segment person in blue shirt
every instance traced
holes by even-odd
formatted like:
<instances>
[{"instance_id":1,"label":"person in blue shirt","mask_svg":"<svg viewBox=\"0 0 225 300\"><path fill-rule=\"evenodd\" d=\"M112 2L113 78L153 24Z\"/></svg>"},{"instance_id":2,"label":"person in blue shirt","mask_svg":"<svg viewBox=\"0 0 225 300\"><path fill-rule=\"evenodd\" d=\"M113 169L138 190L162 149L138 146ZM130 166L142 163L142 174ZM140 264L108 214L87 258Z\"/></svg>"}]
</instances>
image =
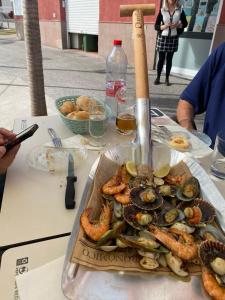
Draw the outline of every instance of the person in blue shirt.
<instances>
[{"instance_id":1,"label":"person in blue shirt","mask_svg":"<svg viewBox=\"0 0 225 300\"><path fill-rule=\"evenodd\" d=\"M194 118L196 114L206 113L205 116L203 132L207 134L212 140L212 147L214 146L216 135L218 131L225 130L225 43L222 43L218 48L213 51L191 82L182 93L177 107L177 120L179 124L187 129L194 129Z\"/></svg>"}]
</instances>

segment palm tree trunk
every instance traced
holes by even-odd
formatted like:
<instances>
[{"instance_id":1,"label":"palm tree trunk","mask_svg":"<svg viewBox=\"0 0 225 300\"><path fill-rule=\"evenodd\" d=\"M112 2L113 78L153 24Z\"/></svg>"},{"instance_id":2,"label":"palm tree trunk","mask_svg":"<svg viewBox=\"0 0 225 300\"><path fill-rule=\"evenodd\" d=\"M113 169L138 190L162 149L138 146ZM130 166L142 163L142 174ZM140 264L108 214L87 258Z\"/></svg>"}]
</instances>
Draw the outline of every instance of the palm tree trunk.
<instances>
[{"instance_id":1,"label":"palm tree trunk","mask_svg":"<svg viewBox=\"0 0 225 300\"><path fill-rule=\"evenodd\" d=\"M33 116L47 115L47 111L45 98L44 79L43 72L42 55L41 44L39 23L38 10L38 0L23 0L24 27L24 31L26 51L27 62L28 76L28 81L30 90L31 110Z\"/></svg>"}]
</instances>

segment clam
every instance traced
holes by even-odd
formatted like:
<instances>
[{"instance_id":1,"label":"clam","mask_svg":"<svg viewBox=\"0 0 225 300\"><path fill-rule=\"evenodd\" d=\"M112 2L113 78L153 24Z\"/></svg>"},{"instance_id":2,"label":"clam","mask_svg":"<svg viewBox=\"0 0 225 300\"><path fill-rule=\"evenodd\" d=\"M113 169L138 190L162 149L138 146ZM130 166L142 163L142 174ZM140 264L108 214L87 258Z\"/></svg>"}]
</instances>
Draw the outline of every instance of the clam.
<instances>
[{"instance_id":1,"label":"clam","mask_svg":"<svg viewBox=\"0 0 225 300\"><path fill-rule=\"evenodd\" d=\"M179 230L183 231L190 234L194 232L195 230L195 228L193 227L191 227L187 225L180 222L178 222L174 223L171 227L171 228L175 228Z\"/></svg>"},{"instance_id":2,"label":"clam","mask_svg":"<svg viewBox=\"0 0 225 300\"><path fill-rule=\"evenodd\" d=\"M118 237L116 240L116 244L118 248L127 248L128 247L127 244L123 243Z\"/></svg>"},{"instance_id":3,"label":"clam","mask_svg":"<svg viewBox=\"0 0 225 300\"><path fill-rule=\"evenodd\" d=\"M131 189L133 188L137 188L141 187L144 188L148 187L153 186L153 182L152 180L148 178L145 178L137 176L135 177L133 177L130 179L128 184Z\"/></svg>"},{"instance_id":4,"label":"clam","mask_svg":"<svg viewBox=\"0 0 225 300\"><path fill-rule=\"evenodd\" d=\"M199 234L203 240L219 241L225 244L225 237L221 231L212 225L210 224L209 224L204 227L200 229Z\"/></svg>"},{"instance_id":5,"label":"clam","mask_svg":"<svg viewBox=\"0 0 225 300\"><path fill-rule=\"evenodd\" d=\"M147 251L153 251L153 253L156 249L160 247L160 244L154 240L150 238L146 238L138 236L134 236L120 235L119 238L122 242L133 248L142 249L143 249Z\"/></svg>"},{"instance_id":6,"label":"clam","mask_svg":"<svg viewBox=\"0 0 225 300\"><path fill-rule=\"evenodd\" d=\"M162 196L167 197L174 197L176 193L176 188L170 185L165 184L160 186L159 185L158 190L159 192Z\"/></svg>"},{"instance_id":7,"label":"clam","mask_svg":"<svg viewBox=\"0 0 225 300\"><path fill-rule=\"evenodd\" d=\"M153 180L153 181L156 186L160 186L164 185L164 180L163 179L158 177L154 177Z\"/></svg>"},{"instance_id":8,"label":"clam","mask_svg":"<svg viewBox=\"0 0 225 300\"><path fill-rule=\"evenodd\" d=\"M103 245L105 246L101 246L98 248L106 252L110 252L115 250L115 248L116 250L118 246L116 245Z\"/></svg>"},{"instance_id":9,"label":"clam","mask_svg":"<svg viewBox=\"0 0 225 300\"><path fill-rule=\"evenodd\" d=\"M165 208L167 209L163 209L159 214L158 213L156 219L155 224L159 226L169 226L184 219L184 215L182 211L176 208L169 209Z\"/></svg>"},{"instance_id":10,"label":"clam","mask_svg":"<svg viewBox=\"0 0 225 300\"><path fill-rule=\"evenodd\" d=\"M121 218L123 214L123 208L122 204L116 201L114 201L113 204L113 213L116 218Z\"/></svg>"},{"instance_id":11,"label":"clam","mask_svg":"<svg viewBox=\"0 0 225 300\"><path fill-rule=\"evenodd\" d=\"M216 214L215 209L212 205L205 201L201 199L196 199L190 203L188 202L182 202L176 207L186 212L187 216L190 216L190 218L187 217L187 223L191 225L199 226L203 226L205 224L212 223L214 219ZM194 218L195 218L195 216L191 216L191 211L189 208L193 208L196 207L200 209L201 213L201 218L199 222L194 224L193 224L189 221ZM195 211L198 213L198 212L196 209ZM189 210L187 210L188 207Z\"/></svg>"},{"instance_id":12,"label":"clam","mask_svg":"<svg viewBox=\"0 0 225 300\"><path fill-rule=\"evenodd\" d=\"M113 195L108 195L103 193L101 194L103 198L104 199L108 201L114 201L115 199Z\"/></svg>"},{"instance_id":13,"label":"clam","mask_svg":"<svg viewBox=\"0 0 225 300\"><path fill-rule=\"evenodd\" d=\"M167 267L167 263L166 259L165 254L160 254L160 255L158 259L159 264L163 267Z\"/></svg>"},{"instance_id":14,"label":"clam","mask_svg":"<svg viewBox=\"0 0 225 300\"><path fill-rule=\"evenodd\" d=\"M163 199L161 195L154 189L151 187L147 188L143 188L139 187L141 188L134 188L132 189L130 194L131 202L136 206L144 210L154 210L162 206L163 204Z\"/></svg>"},{"instance_id":15,"label":"clam","mask_svg":"<svg viewBox=\"0 0 225 300\"><path fill-rule=\"evenodd\" d=\"M165 254L167 264L172 271L177 275L181 277L185 277L189 275L189 273L182 269L182 265L183 263L181 259L179 257L173 256L171 252Z\"/></svg>"},{"instance_id":16,"label":"clam","mask_svg":"<svg viewBox=\"0 0 225 300\"><path fill-rule=\"evenodd\" d=\"M114 239L124 230L125 226L125 222L123 221L116 221L118 222L114 223L113 228L104 233L101 238L97 243L97 246L100 246L105 245L110 241L113 239Z\"/></svg>"},{"instance_id":17,"label":"clam","mask_svg":"<svg viewBox=\"0 0 225 300\"><path fill-rule=\"evenodd\" d=\"M167 249L159 244L154 238L152 238L150 232L148 235L146 231L141 231L139 234L139 236L132 236L124 235L120 235L119 238L122 242L126 244L130 247L132 248L141 249L147 251L161 253L168 253L168 249Z\"/></svg>"},{"instance_id":18,"label":"clam","mask_svg":"<svg viewBox=\"0 0 225 300\"><path fill-rule=\"evenodd\" d=\"M200 190L200 185L197 178L193 177L191 177L184 181L184 182L177 190L176 194L177 198L181 200L182 201L191 201L195 199L199 196Z\"/></svg>"},{"instance_id":19,"label":"clam","mask_svg":"<svg viewBox=\"0 0 225 300\"><path fill-rule=\"evenodd\" d=\"M199 254L202 264L208 268L214 275L218 282L221 286L225 287L225 244L219 242L205 241L200 244L199 250Z\"/></svg>"},{"instance_id":20,"label":"clam","mask_svg":"<svg viewBox=\"0 0 225 300\"><path fill-rule=\"evenodd\" d=\"M158 259L160 255L161 254L147 251L140 249L137 250L137 251L140 256L147 257L153 259Z\"/></svg>"},{"instance_id":21,"label":"clam","mask_svg":"<svg viewBox=\"0 0 225 300\"><path fill-rule=\"evenodd\" d=\"M211 267L215 273L221 276L224 276L225 274L225 257L224 259L219 257L216 258L210 263Z\"/></svg>"},{"instance_id":22,"label":"clam","mask_svg":"<svg viewBox=\"0 0 225 300\"><path fill-rule=\"evenodd\" d=\"M156 259L152 258L151 258L144 256L140 261L140 265L144 268L150 270L157 269L155 268L159 267L159 264Z\"/></svg>"},{"instance_id":23,"label":"clam","mask_svg":"<svg viewBox=\"0 0 225 300\"><path fill-rule=\"evenodd\" d=\"M136 229L141 230L143 230L146 226L152 222L153 218L153 216L147 211L142 210L134 205L130 204L132 205L128 205L124 206L123 211L123 215L125 220L128 224Z\"/></svg>"}]
</instances>

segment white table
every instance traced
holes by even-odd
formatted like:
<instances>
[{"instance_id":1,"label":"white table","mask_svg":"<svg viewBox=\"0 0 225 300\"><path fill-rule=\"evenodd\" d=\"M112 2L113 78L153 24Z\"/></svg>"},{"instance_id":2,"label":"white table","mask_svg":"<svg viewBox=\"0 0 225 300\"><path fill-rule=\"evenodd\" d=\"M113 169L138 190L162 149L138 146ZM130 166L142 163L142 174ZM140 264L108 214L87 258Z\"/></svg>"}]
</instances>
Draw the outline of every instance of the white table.
<instances>
[{"instance_id":1,"label":"white table","mask_svg":"<svg viewBox=\"0 0 225 300\"><path fill-rule=\"evenodd\" d=\"M35 146L44 144L51 140L47 131L48 126L54 128L61 138L67 138L74 134L64 125L59 116L50 116L48 117L40 117L22 118L15 120L14 131L19 132L24 125L28 126L34 123L38 123L39 127L34 136L22 143L21 148L16 157L12 165L8 170L6 180L0 215L0 228L6 229L0 231L0 247L4 247L33 240L48 238L52 236L62 235L70 232L76 215L77 210L66 210L64 205L66 177L66 173L57 173L53 174L33 169L27 164L27 155ZM75 170L78 180L76 183L76 196L77 208L81 198L84 186L92 164L99 154L99 151L88 151L88 156L84 163ZM107 139L111 146L122 142L129 141L129 137L122 136L116 133L115 126L111 126L106 135ZM162 117L152 118L152 123L160 125L175 126L179 129L178 125L164 114ZM220 180L215 182L222 193L224 192L224 184ZM207 167L209 158L199 159L202 164Z\"/></svg>"},{"instance_id":2,"label":"white table","mask_svg":"<svg viewBox=\"0 0 225 300\"><path fill-rule=\"evenodd\" d=\"M2 256L1 266L0 273L0 294L2 300L17 300L18 296L17 285L16 287L15 277L45 264L64 255L65 254L69 237L65 237L57 238L41 242L26 245L9 249L4 252Z\"/></svg>"},{"instance_id":3,"label":"white table","mask_svg":"<svg viewBox=\"0 0 225 300\"><path fill-rule=\"evenodd\" d=\"M77 210L66 210L64 202L65 192L65 178L66 174L51 174L35 170L29 167L26 161L29 152L33 147L51 141L46 128L51 127L55 129L61 138L66 138L74 135L71 131L67 129L58 116L53 116L49 117L39 117L19 119L15 120L14 131L19 132L26 122L27 126L37 122L40 127L33 137L22 143L21 148L13 164L9 169L7 175L5 188L0 215L0 247L8 247L20 243L25 243L41 239L46 239L60 235L67 234L71 231L73 225ZM32 255L32 264L30 268L39 266L61 255L65 254L68 237L61 237L61 238L44 241L9 249L3 253L0 275L0 283L4 284L0 286L1 294L4 290L4 300L11 300L15 296L14 281L15 263L17 258ZM78 206L88 174L92 164L99 154L99 151L88 151L88 157L84 165L76 170L76 174L78 178L76 185L76 201ZM107 137L111 145L113 145L123 142L128 141L130 137L124 137L115 133L115 128L110 128ZM156 118L152 118L152 123L160 125L173 125L177 124L165 115L162 117ZM220 180L214 180L220 191L224 194L225 188L224 182ZM198 159L202 165L208 168L209 162L209 158ZM7 282L7 278L10 278L9 282Z\"/></svg>"},{"instance_id":4,"label":"white table","mask_svg":"<svg viewBox=\"0 0 225 300\"><path fill-rule=\"evenodd\" d=\"M43 117L23 118L15 120L14 129L15 132L20 132L25 122L27 126L35 123L39 124L39 128L33 136L22 143L19 151L12 165L8 170L6 180L0 215L0 247L4 247L33 240L41 239L64 234L70 233L76 215L77 209L67 210L64 203L66 179L67 173L58 173L52 174L31 168L27 163L27 155L35 146L42 145L50 141L50 137L47 131L48 126L54 128L58 134L63 139L74 135L67 127L66 127L58 116L50 116L48 117ZM75 184L76 188L76 207L78 207L86 180L92 165L95 160L99 155L99 151L88 151L88 156L82 165L75 171L78 178ZM106 135L112 146L130 139L115 133L115 128L109 128L108 134Z\"/></svg>"}]
</instances>

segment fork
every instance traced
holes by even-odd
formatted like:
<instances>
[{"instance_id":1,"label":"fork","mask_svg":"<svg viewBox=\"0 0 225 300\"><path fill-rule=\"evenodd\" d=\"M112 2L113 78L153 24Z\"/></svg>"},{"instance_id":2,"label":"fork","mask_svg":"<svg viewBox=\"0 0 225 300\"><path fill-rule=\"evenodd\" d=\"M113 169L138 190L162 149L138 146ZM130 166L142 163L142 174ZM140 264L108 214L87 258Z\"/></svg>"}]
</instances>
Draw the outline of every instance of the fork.
<instances>
[{"instance_id":1,"label":"fork","mask_svg":"<svg viewBox=\"0 0 225 300\"><path fill-rule=\"evenodd\" d=\"M57 135L54 129L52 128L48 128L48 132L52 139L52 141L55 147L61 148L62 147L62 143L61 140Z\"/></svg>"}]
</instances>

